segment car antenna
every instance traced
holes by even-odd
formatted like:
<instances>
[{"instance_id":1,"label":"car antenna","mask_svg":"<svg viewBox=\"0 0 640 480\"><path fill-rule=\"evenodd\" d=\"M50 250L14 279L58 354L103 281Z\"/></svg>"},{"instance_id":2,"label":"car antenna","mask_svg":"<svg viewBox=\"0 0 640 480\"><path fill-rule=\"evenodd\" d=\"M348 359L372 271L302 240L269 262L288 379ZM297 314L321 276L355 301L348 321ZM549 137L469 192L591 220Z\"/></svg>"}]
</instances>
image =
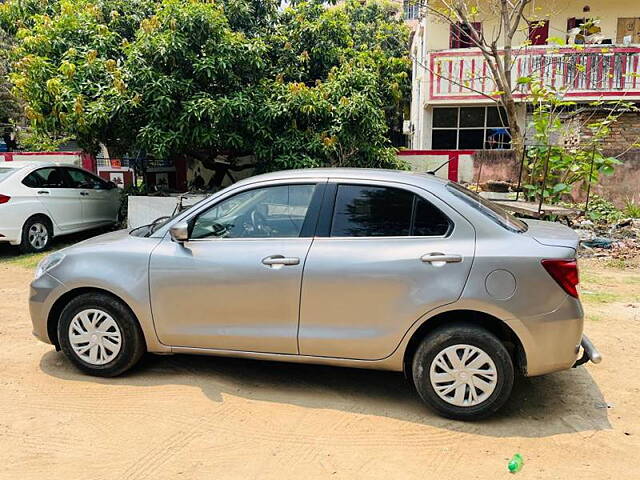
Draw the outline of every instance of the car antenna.
<instances>
[{"instance_id":1,"label":"car antenna","mask_svg":"<svg viewBox=\"0 0 640 480\"><path fill-rule=\"evenodd\" d=\"M449 159L449 160L445 162L436 168L437 169L427 171L426 173L429 174L434 175L443 167L451 162L451 159Z\"/></svg>"}]
</instances>

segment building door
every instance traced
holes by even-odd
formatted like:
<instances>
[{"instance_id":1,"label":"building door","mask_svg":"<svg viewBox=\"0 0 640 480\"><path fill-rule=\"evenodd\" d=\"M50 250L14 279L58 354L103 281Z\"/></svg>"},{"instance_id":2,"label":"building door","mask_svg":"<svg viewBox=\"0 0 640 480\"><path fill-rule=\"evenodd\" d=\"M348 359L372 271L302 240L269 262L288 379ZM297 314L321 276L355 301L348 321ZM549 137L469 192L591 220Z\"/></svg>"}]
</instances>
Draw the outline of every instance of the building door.
<instances>
[{"instance_id":1,"label":"building door","mask_svg":"<svg viewBox=\"0 0 640 480\"><path fill-rule=\"evenodd\" d=\"M531 45L535 46L542 45L546 45L548 40L549 32L549 20L542 20L529 23L529 38Z\"/></svg>"}]
</instances>

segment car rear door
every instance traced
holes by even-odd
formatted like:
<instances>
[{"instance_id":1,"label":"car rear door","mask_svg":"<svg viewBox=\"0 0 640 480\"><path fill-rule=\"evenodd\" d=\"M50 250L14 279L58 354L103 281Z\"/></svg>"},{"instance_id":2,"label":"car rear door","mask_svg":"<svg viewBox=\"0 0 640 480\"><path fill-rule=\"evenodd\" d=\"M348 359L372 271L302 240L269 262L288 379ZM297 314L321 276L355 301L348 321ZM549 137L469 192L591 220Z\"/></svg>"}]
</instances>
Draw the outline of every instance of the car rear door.
<instances>
[{"instance_id":1,"label":"car rear door","mask_svg":"<svg viewBox=\"0 0 640 480\"><path fill-rule=\"evenodd\" d=\"M83 219L81 197L78 191L69 187L66 181L64 172L61 167L45 167L33 171L23 179L22 183L27 187L30 194L37 198L59 229L63 231L72 231L82 227Z\"/></svg>"},{"instance_id":2,"label":"car rear door","mask_svg":"<svg viewBox=\"0 0 640 480\"><path fill-rule=\"evenodd\" d=\"M317 234L306 260L301 297L299 344L300 354L371 360L385 358L393 352L413 323L430 310L455 301L460 297L472 264L475 245L475 232L471 224L454 210L433 195L417 187L381 182L347 180L328 184Z\"/></svg>"},{"instance_id":3,"label":"car rear door","mask_svg":"<svg viewBox=\"0 0 640 480\"><path fill-rule=\"evenodd\" d=\"M190 239L183 243L175 243L168 235L152 253L149 268L151 301L156 331L161 342L168 346L294 354L298 354L297 339L300 294L303 266L313 238L324 182L306 181L295 183L270 184L246 189L230 195L190 217Z\"/></svg>"},{"instance_id":4,"label":"car rear door","mask_svg":"<svg viewBox=\"0 0 640 480\"><path fill-rule=\"evenodd\" d=\"M64 169L68 176L68 182L78 193L82 201L83 218L85 226L89 227L116 221L119 207L119 192L114 189L109 189L107 183L91 174L80 169L68 167Z\"/></svg>"}]
</instances>

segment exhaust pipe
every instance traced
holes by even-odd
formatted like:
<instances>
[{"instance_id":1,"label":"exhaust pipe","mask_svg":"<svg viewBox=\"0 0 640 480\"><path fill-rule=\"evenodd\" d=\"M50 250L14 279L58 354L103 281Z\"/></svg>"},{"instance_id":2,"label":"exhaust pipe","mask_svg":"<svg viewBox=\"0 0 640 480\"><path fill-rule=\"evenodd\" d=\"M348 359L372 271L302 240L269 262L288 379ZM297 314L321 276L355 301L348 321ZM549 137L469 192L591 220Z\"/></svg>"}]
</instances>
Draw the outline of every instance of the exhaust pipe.
<instances>
[{"instance_id":1,"label":"exhaust pipe","mask_svg":"<svg viewBox=\"0 0 640 480\"><path fill-rule=\"evenodd\" d=\"M600 363L602 360L602 356L594 345L587 336L583 334L581 342L581 346L583 350L583 354L581 358L577 360L573 367L574 368L579 366L590 361L596 364Z\"/></svg>"}]
</instances>

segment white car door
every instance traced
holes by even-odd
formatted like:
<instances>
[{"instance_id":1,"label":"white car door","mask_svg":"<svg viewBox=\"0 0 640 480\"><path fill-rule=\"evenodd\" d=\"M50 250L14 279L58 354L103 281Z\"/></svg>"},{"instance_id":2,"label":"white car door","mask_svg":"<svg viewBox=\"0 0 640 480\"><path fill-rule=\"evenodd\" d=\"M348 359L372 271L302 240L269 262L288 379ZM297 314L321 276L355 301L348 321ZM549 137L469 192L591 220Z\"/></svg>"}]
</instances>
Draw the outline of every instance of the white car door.
<instances>
[{"instance_id":1,"label":"white car door","mask_svg":"<svg viewBox=\"0 0 640 480\"><path fill-rule=\"evenodd\" d=\"M70 231L82 228L83 222L82 202L79 191L69 187L66 182L64 173L60 167L44 167L31 172L22 182L28 189L31 194L38 199L53 221L61 231Z\"/></svg>"},{"instance_id":2,"label":"white car door","mask_svg":"<svg viewBox=\"0 0 640 480\"><path fill-rule=\"evenodd\" d=\"M78 191L82 201L84 223L88 227L95 225L115 222L117 219L117 215L119 207L119 192L115 189L110 189L108 183L88 172L75 168L65 168L70 180L71 186Z\"/></svg>"}]
</instances>

